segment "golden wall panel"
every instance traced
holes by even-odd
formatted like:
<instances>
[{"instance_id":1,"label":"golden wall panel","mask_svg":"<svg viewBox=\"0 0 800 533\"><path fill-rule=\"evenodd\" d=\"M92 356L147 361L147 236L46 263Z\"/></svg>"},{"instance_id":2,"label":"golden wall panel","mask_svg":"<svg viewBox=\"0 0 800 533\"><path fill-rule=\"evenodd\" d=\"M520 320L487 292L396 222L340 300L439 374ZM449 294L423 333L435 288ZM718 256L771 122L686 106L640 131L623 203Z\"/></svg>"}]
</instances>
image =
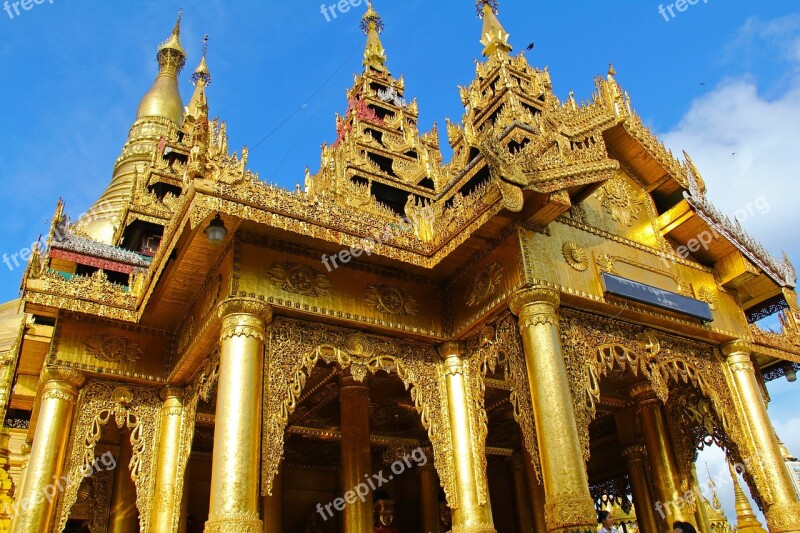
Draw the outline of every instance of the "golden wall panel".
<instances>
[{"instance_id":1,"label":"golden wall panel","mask_svg":"<svg viewBox=\"0 0 800 533\"><path fill-rule=\"evenodd\" d=\"M642 189L631 176L630 171L620 169L615 176L580 204L587 224L597 228L652 247L661 247L663 242L655 225L658 215L651 196Z\"/></svg>"},{"instance_id":2,"label":"golden wall panel","mask_svg":"<svg viewBox=\"0 0 800 533\"><path fill-rule=\"evenodd\" d=\"M717 284L713 270L666 254L660 251L583 224L572 219L561 218L550 224L547 234L524 229L521 235L526 271L529 281L542 280L560 286L563 290L598 301L603 301L602 272L607 272L707 302L711 306L714 319L709 328L746 336L747 325L743 314L736 304L735 297Z\"/></svg>"},{"instance_id":3,"label":"golden wall panel","mask_svg":"<svg viewBox=\"0 0 800 533\"><path fill-rule=\"evenodd\" d=\"M392 270L376 268L352 261L329 270L318 256L299 250L288 250L262 242L243 242L237 253L238 269L237 292L262 296L279 311L282 308L329 316L344 320L428 336L442 335L441 320L441 292L437 285Z\"/></svg>"},{"instance_id":4,"label":"golden wall panel","mask_svg":"<svg viewBox=\"0 0 800 533\"><path fill-rule=\"evenodd\" d=\"M518 288L524 279L520 247L516 232L511 232L498 245L465 269L459 272L449 284L448 291L453 334L458 335L475 324L480 319L506 299Z\"/></svg>"},{"instance_id":5,"label":"golden wall panel","mask_svg":"<svg viewBox=\"0 0 800 533\"><path fill-rule=\"evenodd\" d=\"M69 315L58 319L50 357L51 362L83 370L90 373L111 374L136 379L162 381L165 375L164 359L169 349L169 337L164 333L130 325L73 315Z\"/></svg>"}]
</instances>

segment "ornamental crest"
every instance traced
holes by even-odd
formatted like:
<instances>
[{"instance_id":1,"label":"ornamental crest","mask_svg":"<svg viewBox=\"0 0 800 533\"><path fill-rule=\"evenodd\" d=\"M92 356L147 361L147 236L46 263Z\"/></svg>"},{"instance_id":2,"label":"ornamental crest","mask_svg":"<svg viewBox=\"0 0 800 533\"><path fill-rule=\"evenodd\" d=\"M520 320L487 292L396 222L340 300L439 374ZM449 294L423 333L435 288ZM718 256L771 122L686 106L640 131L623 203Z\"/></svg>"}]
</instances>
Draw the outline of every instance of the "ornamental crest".
<instances>
[{"instance_id":1,"label":"ornamental crest","mask_svg":"<svg viewBox=\"0 0 800 533\"><path fill-rule=\"evenodd\" d=\"M418 307L416 300L405 292L402 288L394 287L383 284L378 284L374 285L369 285L366 290L366 302L368 306L375 309L380 312L400 316L413 316L416 314Z\"/></svg>"},{"instance_id":2,"label":"ornamental crest","mask_svg":"<svg viewBox=\"0 0 800 533\"><path fill-rule=\"evenodd\" d=\"M99 334L88 338L84 344L86 354L102 361L118 363L136 363L142 354L141 348L138 344L127 338L109 334Z\"/></svg>"},{"instance_id":3,"label":"ornamental crest","mask_svg":"<svg viewBox=\"0 0 800 533\"><path fill-rule=\"evenodd\" d=\"M305 265L289 262L284 262L280 263L275 263L269 271L269 275L273 284L277 287L289 293L312 297L321 296L328 294L332 285L331 281L323 274L313 267Z\"/></svg>"},{"instance_id":4,"label":"ornamental crest","mask_svg":"<svg viewBox=\"0 0 800 533\"><path fill-rule=\"evenodd\" d=\"M486 300L494 294L502 278L503 269L499 262L495 262L483 268L473 280L465 298L467 306L472 307L476 306Z\"/></svg>"},{"instance_id":5,"label":"ornamental crest","mask_svg":"<svg viewBox=\"0 0 800 533\"><path fill-rule=\"evenodd\" d=\"M638 219L637 209L642 205L642 201L636 196L636 192L630 184L624 179L619 177L615 177L607 182L595 195L600 202L602 206L611 216L613 220L627 227L632 226L633 222Z\"/></svg>"}]
</instances>

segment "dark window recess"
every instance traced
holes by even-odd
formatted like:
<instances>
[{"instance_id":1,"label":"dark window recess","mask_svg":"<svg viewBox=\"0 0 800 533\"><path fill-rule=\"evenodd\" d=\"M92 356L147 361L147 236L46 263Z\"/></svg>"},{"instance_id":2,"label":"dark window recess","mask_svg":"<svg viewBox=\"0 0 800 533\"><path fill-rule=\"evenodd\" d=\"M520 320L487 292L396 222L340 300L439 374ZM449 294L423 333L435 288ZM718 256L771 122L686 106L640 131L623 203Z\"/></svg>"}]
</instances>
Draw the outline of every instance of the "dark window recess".
<instances>
[{"instance_id":1,"label":"dark window recess","mask_svg":"<svg viewBox=\"0 0 800 533\"><path fill-rule=\"evenodd\" d=\"M399 216L404 216L405 208L408 199L409 193L405 191L401 190L379 182L373 182L372 187L372 193L378 201L388 207Z\"/></svg>"},{"instance_id":2,"label":"dark window recess","mask_svg":"<svg viewBox=\"0 0 800 533\"><path fill-rule=\"evenodd\" d=\"M129 281L129 275L124 273L108 270L104 270L104 272L110 282L128 287ZM76 270L76 275L89 277L101 269L100 268L85 265L77 265Z\"/></svg>"},{"instance_id":3,"label":"dark window recess","mask_svg":"<svg viewBox=\"0 0 800 533\"><path fill-rule=\"evenodd\" d=\"M382 91L387 89L387 86L376 82L374 82L370 83L370 85L371 90L376 93L380 90Z\"/></svg>"},{"instance_id":4,"label":"dark window recess","mask_svg":"<svg viewBox=\"0 0 800 533\"><path fill-rule=\"evenodd\" d=\"M654 191L652 195L658 214L660 215L668 211L679 203L684 199L683 195L684 189L680 189L670 194L664 194Z\"/></svg>"},{"instance_id":5,"label":"dark window recess","mask_svg":"<svg viewBox=\"0 0 800 533\"><path fill-rule=\"evenodd\" d=\"M164 159L168 162L168 166L170 171L175 172L173 167L177 161L185 165L188 161L188 157L178 152L173 151L171 148L167 147L163 156Z\"/></svg>"},{"instance_id":6,"label":"dark window recess","mask_svg":"<svg viewBox=\"0 0 800 533\"><path fill-rule=\"evenodd\" d=\"M490 172L488 166L483 166L464 186L463 185L459 191L463 196L467 196L484 183L490 180Z\"/></svg>"},{"instance_id":7,"label":"dark window recess","mask_svg":"<svg viewBox=\"0 0 800 533\"><path fill-rule=\"evenodd\" d=\"M530 139L524 138L521 143L513 140L507 145L511 153L515 153L523 149L530 143Z\"/></svg>"},{"instance_id":8,"label":"dark window recess","mask_svg":"<svg viewBox=\"0 0 800 533\"><path fill-rule=\"evenodd\" d=\"M528 110L535 116L541 113L542 112L538 109L528 104L523 104L523 108L524 107Z\"/></svg>"},{"instance_id":9,"label":"dark window recess","mask_svg":"<svg viewBox=\"0 0 800 533\"><path fill-rule=\"evenodd\" d=\"M480 155L481 155L481 151L476 148L473 145L473 147L469 149L469 160L471 161Z\"/></svg>"},{"instance_id":10,"label":"dark window recess","mask_svg":"<svg viewBox=\"0 0 800 533\"><path fill-rule=\"evenodd\" d=\"M745 313L747 317L748 323L752 324L781 312L789 309L789 306L782 294L779 294L772 298L766 300L746 310Z\"/></svg>"},{"instance_id":11,"label":"dark window recess","mask_svg":"<svg viewBox=\"0 0 800 533\"><path fill-rule=\"evenodd\" d=\"M369 184L369 179L358 176L353 176L349 179L355 184L363 186L368 186Z\"/></svg>"},{"instance_id":12,"label":"dark window recess","mask_svg":"<svg viewBox=\"0 0 800 533\"><path fill-rule=\"evenodd\" d=\"M383 133L377 130L370 128L366 128L365 131L369 133L375 140L381 143L382 143L382 141Z\"/></svg>"},{"instance_id":13,"label":"dark window recess","mask_svg":"<svg viewBox=\"0 0 800 533\"><path fill-rule=\"evenodd\" d=\"M126 249L131 250L149 257L153 257L158 249L164 229L163 226L138 220L128 226L124 232L121 246Z\"/></svg>"},{"instance_id":14,"label":"dark window recess","mask_svg":"<svg viewBox=\"0 0 800 533\"><path fill-rule=\"evenodd\" d=\"M47 326L55 326L57 320L53 317L44 316L40 315L34 315L34 320L35 324Z\"/></svg>"},{"instance_id":15,"label":"dark window recess","mask_svg":"<svg viewBox=\"0 0 800 533\"><path fill-rule=\"evenodd\" d=\"M165 198L167 194L171 194L176 197L180 196L182 190L180 187L164 183L159 182L149 187L149 190L153 192L161 202Z\"/></svg>"},{"instance_id":16,"label":"dark window recess","mask_svg":"<svg viewBox=\"0 0 800 533\"><path fill-rule=\"evenodd\" d=\"M412 150L409 151L404 154L408 156L414 158L416 159L418 155L416 151Z\"/></svg>"},{"instance_id":17,"label":"dark window recess","mask_svg":"<svg viewBox=\"0 0 800 533\"><path fill-rule=\"evenodd\" d=\"M384 120L388 117L393 117L394 113L389 110L382 107L377 106L373 104L369 104L368 107L373 110L374 110L376 114L379 119Z\"/></svg>"},{"instance_id":18,"label":"dark window recess","mask_svg":"<svg viewBox=\"0 0 800 533\"><path fill-rule=\"evenodd\" d=\"M392 159L376 154L369 152L368 157L375 163L385 172L391 175L396 177L392 169Z\"/></svg>"},{"instance_id":19,"label":"dark window recess","mask_svg":"<svg viewBox=\"0 0 800 533\"><path fill-rule=\"evenodd\" d=\"M435 185L432 179L428 177L426 177L420 181L418 185L422 187L424 187L433 190L435 189Z\"/></svg>"}]
</instances>

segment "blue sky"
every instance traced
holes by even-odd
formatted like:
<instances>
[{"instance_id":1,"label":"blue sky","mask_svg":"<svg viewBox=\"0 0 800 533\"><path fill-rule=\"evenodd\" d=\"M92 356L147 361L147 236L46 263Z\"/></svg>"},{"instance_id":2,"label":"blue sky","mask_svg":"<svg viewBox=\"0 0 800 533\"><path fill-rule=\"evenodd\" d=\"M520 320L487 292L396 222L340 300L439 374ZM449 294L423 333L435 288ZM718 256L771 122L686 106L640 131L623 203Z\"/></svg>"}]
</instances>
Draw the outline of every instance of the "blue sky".
<instances>
[{"instance_id":1,"label":"blue sky","mask_svg":"<svg viewBox=\"0 0 800 533\"><path fill-rule=\"evenodd\" d=\"M208 91L211 114L227 120L232 147L253 146L295 112L294 116L250 154L250 167L264 179L292 188L303 179L304 167L318 168L321 142L335 139L334 113L346 109L345 94L360 66L364 38L358 27L363 5L328 22L320 11L320 0L283 2L163 1L107 2L96 0L46 0L13 17L0 10L0 113L5 127L0 155L0 253L15 254L47 230L58 196L63 197L72 216L84 212L104 189L134 118L137 104L156 76L155 47L169 35L179 6L184 8L183 42L190 55L180 88L185 102L192 93L188 78L199 59L203 34L210 34L208 61L215 80ZM674 150L689 150L709 185L709 196L728 213L745 213L743 224L777 255L783 247L797 263L800 258L800 245L789 229L800 225L800 210L796 209L800 163L800 17L796 0L702 0L667 22L659 12L659 1L641 0L545 2L500 0L501 18L517 50L536 43L528 58L534 66L549 66L557 95L563 99L573 89L579 101L592 95L594 75L605 74L612 61L639 114ZM421 130L463 114L456 87L474 79L474 60L480 57L479 24L472 1L375 0L387 26L383 36L392 73L406 76L407 97L419 97ZM775 384L771 412L790 449L800 454L800 419L794 417L790 404L797 388ZM15 297L23 270L0 263L0 301ZM746 210L746 206L763 196L771 208L765 212Z\"/></svg>"}]
</instances>

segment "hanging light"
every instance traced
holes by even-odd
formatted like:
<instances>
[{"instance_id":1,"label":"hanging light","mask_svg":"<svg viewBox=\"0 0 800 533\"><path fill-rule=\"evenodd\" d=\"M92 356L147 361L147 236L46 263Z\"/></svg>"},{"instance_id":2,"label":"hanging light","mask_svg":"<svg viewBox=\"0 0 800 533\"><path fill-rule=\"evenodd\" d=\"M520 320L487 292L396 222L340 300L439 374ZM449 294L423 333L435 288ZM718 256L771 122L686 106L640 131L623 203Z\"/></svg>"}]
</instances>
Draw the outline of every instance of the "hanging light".
<instances>
[{"instance_id":1,"label":"hanging light","mask_svg":"<svg viewBox=\"0 0 800 533\"><path fill-rule=\"evenodd\" d=\"M219 246L224 242L228 232L219 214L217 214L215 218L209 224L204 233L206 234L209 244L215 246Z\"/></svg>"},{"instance_id":2,"label":"hanging light","mask_svg":"<svg viewBox=\"0 0 800 533\"><path fill-rule=\"evenodd\" d=\"M790 362L785 364L784 368L785 376L788 382L797 382L797 373L795 367L795 365Z\"/></svg>"}]
</instances>

